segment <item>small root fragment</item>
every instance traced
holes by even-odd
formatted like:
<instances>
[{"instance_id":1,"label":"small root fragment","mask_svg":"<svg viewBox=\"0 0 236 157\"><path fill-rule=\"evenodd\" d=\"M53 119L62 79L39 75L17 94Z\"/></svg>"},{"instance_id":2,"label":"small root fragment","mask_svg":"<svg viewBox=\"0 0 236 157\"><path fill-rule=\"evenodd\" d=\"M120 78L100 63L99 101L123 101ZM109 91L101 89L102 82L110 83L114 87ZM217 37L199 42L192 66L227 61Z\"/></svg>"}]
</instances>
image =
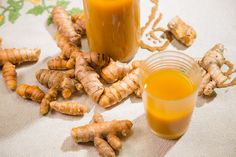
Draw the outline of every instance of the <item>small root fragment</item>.
<instances>
[{"instance_id":1,"label":"small root fragment","mask_svg":"<svg viewBox=\"0 0 236 157\"><path fill-rule=\"evenodd\" d=\"M229 69L225 72L223 72L223 75L228 76L234 73L234 66L230 61L226 60L224 63L228 68Z\"/></svg>"},{"instance_id":2,"label":"small root fragment","mask_svg":"<svg viewBox=\"0 0 236 157\"><path fill-rule=\"evenodd\" d=\"M83 56L86 61L93 67L96 68L100 68L104 67L108 65L110 61L110 57L107 56L107 55L94 52L86 52L88 53L83 53Z\"/></svg>"},{"instance_id":3,"label":"small root fragment","mask_svg":"<svg viewBox=\"0 0 236 157\"><path fill-rule=\"evenodd\" d=\"M223 88L232 86L236 85L236 78L234 78L231 82L227 83L224 83L216 86L219 88Z\"/></svg>"},{"instance_id":4,"label":"small root fragment","mask_svg":"<svg viewBox=\"0 0 236 157\"><path fill-rule=\"evenodd\" d=\"M75 78L75 69L72 69L65 71L66 76L73 79Z\"/></svg>"},{"instance_id":5,"label":"small root fragment","mask_svg":"<svg viewBox=\"0 0 236 157\"><path fill-rule=\"evenodd\" d=\"M50 103L50 107L56 111L67 115L75 116L79 116L83 115L88 112L88 107L77 102L60 102L54 101Z\"/></svg>"},{"instance_id":6,"label":"small root fragment","mask_svg":"<svg viewBox=\"0 0 236 157\"><path fill-rule=\"evenodd\" d=\"M103 139L99 137L95 137L94 140L94 145L96 149L102 157L113 157L117 156L115 154L115 152L109 144Z\"/></svg>"},{"instance_id":7,"label":"small root fragment","mask_svg":"<svg viewBox=\"0 0 236 157\"><path fill-rule=\"evenodd\" d=\"M80 13L79 13L73 16L72 15L72 20L74 23L74 27L76 32L82 36L80 37L85 37L86 35L86 23L85 16L84 12Z\"/></svg>"},{"instance_id":8,"label":"small root fragment","mask_svg":"<svg viewBox=\"0 0 236 157\"><path fill-rule=\"evenodd\" d=\"M45 95L40 105L40 113L41 115L45 115L49 112L50 108L50 102L55 101L57 97L58 93L58 89L56 88L53 88L49 89L48 93Z\"/></svg>"},{"instance_id":9,"label":"small root fragment","mask_svg":"<svg viewBox=\"0 0 236 157\"><path fill-rule=\"evenodd\" d=\"M45 94L38 86L32 86L25 84L20 85L16 90L16 93L20 96L26 99L30 99L31 100L38 103L41 103L42 99L44 98Z\"/></svg>"},{"instance_id":10,"label":"small root fragment","mask_svg":"<svg viewBox=\"0 0 236 157\"><path fill-rule=\"evenodd\" d=\"M69 60L68 61L63 59L59 57L55 57L57 58L50 59L47 63L49 69L52 70L64 70L73 69L75 66L75 64Z\"/></svg>"},{"instance_id":11,"label":"small root fragment","mask_svg":"<svg viewBox=\"0 0 236 157\"><path fill-rule=\"evenodd\" d=\"M117 156L115 154L115 152L109 144L103 139L99 137L95 137L94 140L94 145L96 149L102 157L113 157Z\"/></svg>"},{"instance_id":12,"label":"small root fragment","mask_svg":"<svg viewBox=\"0 0 236 157\"><path fill-rule=\"evenodd\" d=\"M104 122L103 116L99 113L96 113L94 114L92 119L94 123L97 123Z\"/></svg>"},{"instance_id":13,"label":"small root fragment","mask_svg":"<svg viewBox=\"0 0 236 157\"><path fill-rule=\"evenodd\" d=\"M122 63L118 61L114 62L116 61L111 60L109 64L110 65L108 65L102 69L100 74L103 79L108 83L113 83L117 81L118 80L122 79L126 74L130 72L132 68L129 64L125 63Z\"/></svg>"},{"instance_id":14,"label":"small root fragment","mask_svg":"<svg viewBox=\"0 0 236 157\"><path fill-rule=\"evenodd\" d=\"M168 23L168 27L170 31L178 41L179 41L186 46L188 46L188 47L192 45L197 36L197 34L195 30L190 26L183 21L180 17L177 16L175 17Z\"/></svg>"},{"instance_id":15,"label":"small root fragment","mask_svg":"<svg viewBox=\"0 0 236 157\"><path fill-rule=\"evenodd\" d=\"M15 67L16 66L10 63L11 62L6 62L3 66L2 70L3 76L3 78L6 84L7 88L11 90L15 90L17 87L17 75Z\"/></svg>"},{"instance_id":16,"label":"small root fragment","mask_svg":"<svg viewBox=\"0 0 236 157\"><path fill-rule=\"evenodd\" d=\"M134 91L135 96L138 98L142 98L142 89L139 87L138 89Z\"/></svg>"},{"instance_id":17,"label":"small root fragment","mask_svg":"<svg viewBox=\"0 0 236 157\"><path fill-rule=\"evenodd\" d=\"M80 48L76 46L76 45L71 42L65 37L59 33L56 33L55 37L56 43L57 41L57 45L61 50L61 55L59 55L63 58L70 59L72 54L78 52L76 53L80 53L81 52Z\"/></svg>"}]
</instances>

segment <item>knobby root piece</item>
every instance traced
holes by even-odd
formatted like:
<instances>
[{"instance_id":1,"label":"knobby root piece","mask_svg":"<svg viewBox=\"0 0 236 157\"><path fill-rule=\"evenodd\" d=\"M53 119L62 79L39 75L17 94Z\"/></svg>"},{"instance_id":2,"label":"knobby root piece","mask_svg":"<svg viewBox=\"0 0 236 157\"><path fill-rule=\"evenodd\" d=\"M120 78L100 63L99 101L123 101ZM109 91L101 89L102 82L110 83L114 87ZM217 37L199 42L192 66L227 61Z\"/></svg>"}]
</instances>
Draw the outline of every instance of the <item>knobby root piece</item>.
<instances>
[{"instance_id":1,"label":"knobby root piece","mask_svg":"<svg viewBox=\"0 0 236 157\"><path fill-rule=\"evenodd\" d=\"M139 68L142 64L143 62L143 60L136 60L132 62L132 65L133 69Z\"/></svg>"},{"instance_id":2,"label":"knobby root piece","mask_svg":"<svg viewBox=\"0 0 236 157\"><path fill-rule=\"evenodd\" d=\"M226 60L224 64L228 67L228 70L225 72L222 73L226 76L228 76L234 73L235 71L234 70L234 66L230 61Z\"/></svg>"},{"instance_id":3,"label":"knobby root piece","mask_svg":"<svg viewBox=\"0 0 236 157\"><path fill-rule=\"evenodd\" d=\"M138 89L134 91L134 94L137 96L135 97L142 98L142 90L139 86Z\"/></svg>"},{"instance_id":4,"label":"knobby root piece","mask_svg":"<svg viewBox=\"0 0 236 157\"><path fill-rule=\"evenodd\" d=\"M236 78L234 78L231 82L222 84L217 87L219 88L223 88L236 85Z\"/></svg>"},{"instance_id":5,"label":"knobby root piece","mask_svg":"<svg viewBox=\"0 0 236 157\"><path fill-rule=\"evenodd\" d=\"M229 61L224 58L224 46L221 44L216 44L215 46L208 51L202 59L196 59L196 62L200 65L202 72L202 78L203 78L200 86L199 95L203 95L210 96L214 93L214 89L217 88L222 88L231 86L236 85L236 78L231 81L226 83L227 79L228 81L230 77L230 75L234 73L234 65ZM221 68L224 64L228 66L228 70L226 72L222 72Z\"/></svg>"},{"instance_id":6,"label":"knobby root piece","mask_svg":"<svg viewBox=\"0 0 236 157\"><path fill-rule=\"evenodd\" d=\"M83 115L88 112L88 107L77 102L60 102L54 101L50 103L50 107L56 111L61 113L73 116L79 116Z\"/></svg>"},{"instance_id":7,"label":"knobby root piece","mask_svg":"<svg viewBox=\"0 0 236 157\"><path fill-rule=\"evenodd\" d=\"M41 115L45 115L49 112L50 108L50 102L55 101L57 98L58 93L58 89L56 88L53 88L49 89L48 93L45 95L40 105L40 113Z\"/></svg>"},{"instance_id":8,"label":"knobby root piece","mask_svg":"<svg viewBox=\"0 0 236 157\"><path fill-rule=\"evenodd\" d=\"M75 69L72 69L65 71L66 76L68 76L70 78L74 79L75 77Z\"/></svg>"},{"instance_id":9,"label":"knobby root piece","mask_svg":"<svg viewBox=\"0 0 236 157\"><path fill-rule=\"evenodd\" d=\"M221 68L225 62L226 61L224 57L224 45L220 44L217 44L207 52L204 56L200 63L201 67L205 69L210 75L214 81L215 81L217 85L223 84L228 78L229 77L225 76L221 70Z\"/></svg>"},{"instance_id":10,"label":"knobby root piece","mask_svg":"<svg viewBox=\"0 0 236 157\"><path fill-rule=\"evenodd\" d=\"M98 102L102 94L103 94L104 88L103 84L100 82L99 77L100 77L89 64L84 58L82 55L79 55L76 59L75 75L77 79L78 80L79 80L84 88L85 92L87 93L90 98L96 102Z\"/></svg>"},{"instance_id":11,"label":"knobby root piece","mask_svg":"<svg viewBox=\"0 0 236 157\"><path fill-rule=\"evenodd\" d=\"M81 40L81 37L75 30L73 26L73 24L70 17L68 13L63 7L57 6L52 10L52 17L54 22L58 27L59 32L64 36L70 40L72 42L77 45L80 45L81 43L80 38Z\"/></svg>"},{"instance_id":12,"label":"knobby root piece","mask_svg":"<svg viewBox=\"0 0 236 157\"><path fill-rule=\"evenodd\" d=\"M36 73L36 77L39 82L46 87L50 89L51 88L56 88L57 90L62 92L62 96L66 99L70 98L73 93L77 91L77 87L81 86L80 85L80 83L75 80L68 77L65 73L58 71L49 70L45 69L41 69Z\"/></svg>"},{"instance_id":13,"label":"knobby root piece","mask_svg":"<svg viewBox=\"0 0 236 157\"><path fill-rule=\"evenodd\" d=\"M84 12L80 13L79 13L73 16L72 15L72 20L74 23L74 27L77 33L81 35L81 37L85 37L86 35L86 23L85 16Z\"/></svg>"},{"instance_id":14,"label":"knobby root piece","mask_svg":"<svg viewBox=\"0 0 236 157\"><path fill-rule=\"evenodd\" d=\"M6 84L7 88L11 90L15 90L17 86L17 75L15 67L16 66L10 63L11 62L6 62L3 66L2 70L3 74L3 78Z\"/></svg>"},{"instance_id":15,"label":"knobby root piece","mask_svg":"<svg viewBox=\"0 0 236 157\"><path fill-rule=\"evenodd\" d=\"M58 46L62 51L61 53L61 57L64 58L68 59L70 58L72 53L79 52L80 52L80 48L76 46L76 45L71 42L65 37L59 33L56 33L55 38L56 41Z\"/></svg>"},{"instance_id":16,"label":"knobby root piece","mask_svg":"<svg viewBox=\"0 0 236 157\"><path fill-rule=\"evenodd\" d=\"M55 57L57 58L50 59L47 63L49 69L52 70L64 70L73 69L75 66L74 62L72 62L69 60L65 60L59 57Z\"/></svg>"},{"instance_id":17,"label":"knobby root piece","mask_svg":"<svg viewBox=\"0 0 236 157\"><path fill-rule=\"evenodd\" d=\"M92 119L94 123L97 123L104 122L103 116L99 113L96 113L94 114Z\"/></svg>"},{"instance_id":18,"label":"knobby root piece","mask_svg":"<svg viewBox=\"0 0 236 157\"><path fill-rule=\"evenodd\" d=\"M96 149L102 157L114 157L116 156L115 152L109 144L103 139L99 137L95 137L94 140L94 145Z\"/></svg>"},{"instance_id":19,"label":"knobby root piece","mask_svg":"<svg viewBox=\"0 0 236 157\"><path fill-rule=\"evenodd\" d=\"M131 94L136 90L139 88L139 77L138 79L139 72L139 68L135 69L125 76L122 80L117 82L113 84L109 87L105 88L104 94L102 95L100 100L99 101L99 105L105 108L111 107L112 106L118 103Z\"/></svg>"},{"instance_id":20,"label":"knobby root piece","mask_svg":"<svg viewBox=\"0 0 236 157\"><path fill-rule=\"evenodd\" d=\"M130 67L130 65L126 63L122 63L118 61L114 62L116 61L111 60L108 66L104 67L101 71L101 74L100 74L103 79L108 83L113 83L117 81L118 80L122 79L125 75L131 71L132 67L131 65Z\"/></svg>"},{"instance_id":21,"label":"knobby root piece","mask_svg":"<svg viewBox=\"0 0 236 157\"><path fill-rule=\"evenodd\" d=\"M26 62L31 62L38 61L40 54L40 49L29 49L23 48L25 49L18 49L10 48L8 49L0 49L0 66L6 63L6 62L10 62L15 65L20 64Z\"/></svg>"},{"instance_id":22,"label":"knobby root piece","mask_svg":"<svg viewBox=\"0 0 236 157\"><path fill-rule=\"evenodd\" d=\"M83 56L86 61L93 67L96 68L100 68L104 67L108 65L110 61L110 57L108 57L108 56L104 54L100 54L95 52L86 52L88 53L83 53Z\"/></svg>"},{"instance_id":23,"label":"knobby root piece","mask_svg":"<svg viewBox=\"0 0 236 157\"><path fill-rule=\"evenodd\" d=\"M168 27L170 31L178 41L179 41L186 46L191 46L196 38L197 36L196 31L190 26L183 21L180 17L177 16L175 17L168 23Z\"/></svg>"},{"instance_id":24,"label":"knobby root piece","mask_svg":"<svg viewBox=\"0 0 236 157\"><path fill-rule=\"evenodd\" d=\"M0 49L2 46L3 40L0 36Z\"/></svg>"},{"instance_id":25,"label":"knobby root piece","mask_svg":"<svg viewBox=\"0 0 236 157\"><path fill-rule=\"evenodd\" d=\"M116 156L115 154L115 150L118 151L121 147L121 142L118 136L127 136L127 135L130 131L133 125L131 121L127 120L118 120L120 121L115 120L108 122L104 122L103 117L99 114L94 114L93 119L94 123L85 125L80 127L74 128L71 130L71 134L74 139L77 143L81 143L86 142L93 141L96 148L100 155L104 157Z\"/></svg>"},{"instance_id":26,"label":"knobby root piece","mask_svg":"<svg viewBox=\"0 0 236 157\"><path fill-rule=\"evenodd\" d=\"M205 87L203 92L205 94L203 95L210 96L214 93L214 89L218 86L216 86L216 82L214 80L210 81Z\"/></svg>"},{"instance_id":27,"label":"knobby root piece","mask_svg":"<svg viewBox=\"0 0 236 157\"><path fill-rule=\"evenodd\" d=\"M41 103L42 99L44 98L45 94L38 86L32 86L25 84L20 85L16 90L16 93L20 96L26 99L29 99L35 102Z\"/></svg>"},{"instance_id":28,"label":"knobby root piece","mask_svg":"<svg viewBox=\"0 0 236 157\"><path fill-rule=\"evenodd\" d=\"M202 77L202 82L201 82L198 94L199 96L203 95L207 96L211 96L214 92L214 90L216 87L216 83L213 79L212 81L210 74L207 71L202 68L201 67Z\"/></svg>"},{"instance_id":29,"label":"knobby root piece","mask_svg":"<svg viewBox=\"0 0 236 157\"><path fill-rule=\"evenodd\" d=\"M107 139L108 142L114 150L118 150L117 151L121 149L122 145L120 140L116 135L112 134L108 134Z\"/></svg>"}]
</instances>

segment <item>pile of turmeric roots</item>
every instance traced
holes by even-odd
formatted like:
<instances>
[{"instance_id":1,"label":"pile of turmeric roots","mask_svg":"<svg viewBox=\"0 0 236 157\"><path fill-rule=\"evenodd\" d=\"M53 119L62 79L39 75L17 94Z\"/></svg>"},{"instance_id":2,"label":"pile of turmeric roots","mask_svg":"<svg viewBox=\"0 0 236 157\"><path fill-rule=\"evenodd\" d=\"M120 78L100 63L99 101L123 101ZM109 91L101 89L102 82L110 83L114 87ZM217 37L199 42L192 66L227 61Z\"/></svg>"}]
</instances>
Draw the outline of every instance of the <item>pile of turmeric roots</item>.
<instances>
[{"instance_id":1,"label":"pile of turmeric roots","mask_svg":"<svg viewBox=\"0 0 236 157\"><path fill-rule=\"evenodd\" d=\"M92 100L104 108L108 108L117 104L130 95L134 93L137 97L141 97L142 92L139 86L139 68L142 62L141 60L130 63L123 63L113 60L108 56L94 52L83 52L81 49L81 38L86 37L86 31L85 26L86 22L83 13L70 17L68 13L61 7L55 7L52 12L52 18L58 29L55 39L59 48L61 49L61 53L55 58L50 59L47 63L49 69L41 69L36 72L36 78L38 82L49 89L45 94L38 86L34 85L21 84L17 88L17 75L15 66L26 62L33 62L38 61L40 53L40 49L5 49L0 47L0 66L2 66L3 77L8 88L12 90L16 90L16 93L22 97L40 103L40 114L45 115L52 109L58 112L69 115L78 116L88 113L89 109L85 104L70 101L62 102L56 101L60 93L64 99L70 99L72 94L85 92ZM96 147L102 156L115 156L114 150L119 150L121 146L120 141L116 134L120 134L125 135L131 128L133 124L129 121L120 121L104 122L101 115L95 115L94 119L94 123L81 127L72 129L72 136L78 142L84 142L93 141ZM214 88L221 88L233 85L236 85L236 79L228 83L229 78L235 71L232 63L224 58L224 46L221 44L217 44L206 53L203 58L196 60L202 70L202 74L203 80L200 88L199 95L211 96L214 92ZM196 37L196 33L193 28L186 24L178 16L170 22L168 26L173 35L178 40L186 46L190 46ZM223 65L228 65L228 71L224 72L221 69ZM90 130L95 132L86 132L86 130ZM99 125L105 127L96 127ZM93 135L96 132L100 134Z\"/></svg>"}]
</instances>

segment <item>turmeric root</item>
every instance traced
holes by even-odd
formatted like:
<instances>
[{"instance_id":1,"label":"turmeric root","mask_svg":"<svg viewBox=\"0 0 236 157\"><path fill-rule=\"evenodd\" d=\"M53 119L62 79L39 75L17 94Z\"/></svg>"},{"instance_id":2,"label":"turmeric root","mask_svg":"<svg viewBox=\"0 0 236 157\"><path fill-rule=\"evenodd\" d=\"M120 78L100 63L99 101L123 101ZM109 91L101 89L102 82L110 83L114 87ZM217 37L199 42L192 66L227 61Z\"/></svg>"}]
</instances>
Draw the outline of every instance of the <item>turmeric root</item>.
<instances>
[{"instance_id":1,"label":"turmeric root","mask_svg":"<svg viewBox=\"0 0 236 157\"><path fill-rule=\"evenodd\" d=\"M229 74L230 76L233 72L234 74L233 68L233 64L229 61L224 58L224 46L221 44L217 44L207 52L202 59L197 59L198 64L199 64L202 69L202 78L203 78L200 86L199 95L203 95L210 96L214 93L214 89L217 88L222 88L234 85L236 85L236 80L234 83L234 80L229 83L225 83L229 78ZM228 66L229 67L227 72L222 72L221 68L224 64Z\"/></svg>"},{"instance_id":2,"label":"turmeric root","mask_svg":"<svg viewBox=\"0 0 236 157\"><path fill-rule=\"evenodd\" d=\"M69 61L63 59L59 57L55 57L57 58L54 58L48 61L47 64L49 69L52 70L64 70L73 69L75 66L74 62L70 62L70 60L67 60Z\"/></svg>"},{"instance_id":3,"label":"turmeric root","mask_svg":"<svg viewBox=\"0 0 236 157\"><path fill-rule=\"evenodd\" d=\"M216 89L216 85L215 81L211 80L211 77L209 73L207 73L203 68L202 70L202 82L201 82L198 95L200 95L211 96L214 92L215 87Z\"/></svg>"},{"instance_id":4,"label":"turmeric root","mask_svg":"<svg viewBox=\"0 0 236 157\"><path fill-rule=\"evenodd\" d=\"M138 89L134 91L134 95L135 94L137 98L142 98L142 91L140 87L138 87Z\"/></svg>"},{"instance_id":5,"label":"turmeric root","mask_svg":"<svg viewBox=\"0 0 236 157\"><path fill-rule=\"evenodd\" d=\"M80 127L74 128L71 130L71 134L75 141L75 142L80 143L86 142L93 141L96 148L100 155L104 157L110 156L112 157L116 156L114 150L118 151L121 147L121 142L118 136L127 136L131 129L133 125L131 121L127 120L114 120L110 122L104 122L102 116L98 114L97 114L93 117L94 123L85 125Z\"/></svg>"},{"instance_id":6,"label":"turmeric root","mask_svg":"<svg viewBox=\"0 0 236 157\"><path fill-rule=\"evenodd\" d=\"M15 65L11 64L10 62L6 62L3 66L3 70L2 68L3 74L3 78L7 86L10 90L15 90L17 86L17 79L16 81L17 74L15 69Z\"/></svg>"},{"instance_id":7,"label":"turmeric root","mask_svg":"<svg viewBox=\"0 0 236 157\"><path fill-rule=\"evenodd\" d=\"M131 65L130 65L126 63L122 63L118 61L116 61L116 62L111 59L110 60L110 64L103 68L102 69L100 74L103 79L108 83L112 83L116 82L116 81L121 79L129 73L132 69L139 68L141 65L142 61L140 60L133 61Z\"/></svg>"},{"instance_id":8,"label":"turmeric root","mask_svg":"<svg viewBox=\"0 0 236 157\"><path fill-rule=\"evenodd\" d=\"M44 98L45 94L38 86L32 86L25 84L20 85L16 90L16 93L20 96L26 99L29 99L35 102L41 103L42 99Z\"/></svg>"},{"instance_id":9,"label":"turmeric root","mask_svg":"<svg viewBox=\"0 0 236 157\"><path fill-rule=\"evenodd\" d=\"M84 53L82 54L84 59L93 67L96 68L100 68L104 67L108 65L110 61L110 57L107 56L107 55L99 53L93 52L86 52L88 53Z\"/></svg>"},{"instance_id":10,"label":"turmeric root","mask_svg":"<svg viewBox=\"0 0 236 157\"><path fill-rule=\"evenodd\" d=\"M36 73L36 77L39 82L46 87L50 89L52 88L56 88L57 90L62 92L62 96L66 99L70 98L72 94L78 90L76 87L81 86L80 83L75 80L68 77L65 73L58 71L49 70L45 69L41 69Z\"/></svg>"},{"instance_id":11,"label":"turmeric root","mask_svg":"<svg viewBox=\"0 0 236 157\"><path fill-rule=\"evenodd\" d=\"M73 79L75 78L75 69L72 69L65 71L66 76Z\"/></svg>"},{"instance_id":12,"label":"turmeric root","mask_svg":"<svg viewBox=\"0 0 236 157\"><path fill-rule=\"evenodd\" d=\"M139 73L139 69L135 69L128 74L120 81L117 82L113 84L109 87L105 88L104 94L102 95L100 100L99 101L99 105L105 108L111 107L112 106L116 104L131 94L136 90L139 88L139 79L138 77Z\"/></svg>"},{"instance_id":13,"label":"turmeric root","mask_svg":"<svg viewBox=\"0 0 236 157\"><path fill-rule=\"evenodd\" d=\"M108 143L109 142L107 142L103 139L99 137L95 137L94 140L94 145L97 150L102 157L114 157L116 156L115 152L112 148Z\"/></svg>"},{"instance_id":14,"label":"turmeric root","mask_svg":"<svg viewBox=\"0 0 236 157\"><path fill-rule=\"evenodd\" d=\"M50 103L55 100L56 100L58 93L58 89L54 87L52 88L50 88L48 92L44 97L42 100L41 104L40 105L40 113L41 115L45 115L49 112L50 108Z\"/></svg>"},{"instance_id":15,"label":"turmeric root","mask_svg":"<svg viewBox=\"0 0 236 157\"><path fill-rule=\"evenodd\" d=\"M58 27L59 32L64 36L67 38L73 43L77 45L80 45L80 41L81 37L78 33L77 34L73 26L73 24L70 17L68 13L63 7L57 6L52 10L52 17L54 22Z\"/></svg>"},{"instance_id":16,"label":"turmeric root","mask_svg":"<svg viewBox=\"0 0 236 157\"><path fill-rule=\"evenodd\" d=\"M74 23L74 27L77 33L81 35L81 37L87 36L86 35L86 25L85 16L84 12L80 13L79 13L73 16L72 15L72 20Z\"/></svg>"},{"instance_id":17,"label":"turmeric root","mask_svg":"<svg viewBox=\"0 0 236 157\"><path fill-rule=\"evenodd\" d=\"M80 104L81 103L75 102L60 102L54 101L50 103L50 107L56 111L64 114L75 116L80 116L88 112L88 107Z\"/></svg>"},{"instance_id":18,"label":"turmeric root","mask_svg":"<svg viewBox=\"0 0 236 157\"><path fill-rule=\"evenodd\" d=\"M100 74L103 79L108 83L113 83L117 81L118 80L122 79L125 75L131 71L132 67L131 65L130 67L130 65L126 63L122 63L118 61L114 62L116 61L111 60L108 66L104 67L101 71L101 74Z\"/></svg>"},{"instance_id":19,"label":"turmeric root","mask_svg":"<svg viewBox=\"0 0 236 157\"><path fill-rule=\"evenodd\" d=\"M55 36L56 41L58 46L62 51L61 53L61 57L64 58L68 59L70 58L72 53L79 52L80 52L80 48L76 46L76 45L71 42L65 37L59 33L58 32Z\"/></svg>"},{"instance_id":20,"label":"turmeric root","mask_svg":"<svg viewBox=\"0 0 236 157\"><path fill-rule=\"evenodd\" d=\"M197 36L196 31L190 26L185 23L182 19L177 16L175 17L168 23L168 27L170 31L178 41L179 41L186 46L188 46L188 47L192 45Z\"/></svg>"},{"instance_id":21,"label":"turmeric root","mask_svg":"<svg viewBox=\"0 0 236 157\"><path fill-rule=\"evenodd\" d=\"M2 43L3 41L1 37L0 38L0 49L2 47Z\"/></svg>"},{"instance_id":22,"label":"turmeric root","mask_svg":"<svg viewBox=\"0 0 236 157\"><path fill-rule=\"evenodd\" d=\"M40 53L40 49L15 49L9 48L11 49L0 49L0 66L6 63L6 62L10 62L15 65L20 64L26 62L30 62L37 61L39 58Z\"/></svg>"},{"instance_id":23,"label":"turmeric root","mask_svg":"<svg viewBox=\"0 0 236 157\"><path fill-rule=\"evenodd\" d=\"M205 69L210 75L215 82L216 80L216 84L219 85L225 82L228 78L229 77L225 76L221 70L221 68L226 61L224 57L224 45L221 44L217 44L207 52L204 56L200 63L201 67Z\"/></svg>"},{"instance_id":24,"label":"turmeric root","mask_svg":"<svg viewBox=\"0 0 236 157\"><path fill-rule=\"evenodd\" d=\"M103 94L104 88L103 84L101 83L99 79L100 77L89 64L84 58L82 55L79 55L76 59L75 75L77 79L78 80L79 80L84 88L85 92L87 93L90 98L96 102L98 102L102 94Z\"/></svg>"}]
</instances>

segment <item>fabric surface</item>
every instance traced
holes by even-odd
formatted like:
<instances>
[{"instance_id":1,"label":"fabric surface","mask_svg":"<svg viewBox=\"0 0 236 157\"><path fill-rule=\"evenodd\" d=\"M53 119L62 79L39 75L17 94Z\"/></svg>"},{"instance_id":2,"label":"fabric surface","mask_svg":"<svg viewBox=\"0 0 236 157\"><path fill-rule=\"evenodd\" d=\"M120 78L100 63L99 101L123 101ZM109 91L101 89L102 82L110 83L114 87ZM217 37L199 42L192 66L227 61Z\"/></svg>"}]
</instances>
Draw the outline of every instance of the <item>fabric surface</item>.
<instances>
[{"instance_id":1,"label":"fabric surface","mask_svg":"<svg viewBox=\"0 0 236 157\"><path fill-rule=\"evenodd\" d=\"M82 117L71 117L53 112L44 117L39 116L39 106L35 103L20 98L13 92L7 90L1 78L0 85L0 157L27 157L31 156L38 157L53 156L74 157L78 156L83 157L99 156L91 143L78 145L70 138L70 131L72 127L83 125L89 122L94 112L101 112L107 121L115 119L128 119L133 121L134 125L132 133L129 137L122 140L123 147L119 154L122 157L152 157L166 156L169 157L203 157L207 156L211 157L222 156L232 157L236 156L236 87L232 87L224 89L216 90L218 96L211 98L199 98L197 106L194 112L190 126L186 134L177 141L172 141L161 139L150 132L145 119L143 104L141 100L132 96L116 106L108 110L104 110L87 98L87 95L79 96L75 96L72 100L77 100L86 104L90 107L90 112ZM225 56L236 65L236 12L235 8L236 4L236 0L227 0L223 1L217 0L200 0L196 1L182 0L160 0L158 13L163 12L163 19L159 25L165 27L172 17L178 15L195 28L198 34L197 39L191 48L186 49L174 40L168 48L170 50L180 50L193 57L200 57L210 48L217 43L223 43L227 49ZM48 13L39 9L31 10L33 8L43 3L39 0L24 1L24 4L20 10L8 20L8 12L4 17L0 17L5 20L0 29L0 35L3 39L3 47L8 48L12 47L19 48L25 47L30 48L41 48L42 52L39 61L34 64L27 64L17 67L18 79L18 84L24 83L40 85L35 78L35 72L41 68L46 68L46 63L48 59L57 55L59 51L52 36L55 31L54 25L47 26ZM147 19L152 6L151 3L145 0L141 0L141 16L142 26ZM70 11L73 8L82 8L82 0L71 0L67 7ZM140 49L135 57L143 59L149 56L151 53L145 50ZM7 6L7 0L0 0L1 6ZM54 4L54 1L43 0L43 2ZM64 1L63 5L68 5Z\"/></svg>"}]
</instances>

